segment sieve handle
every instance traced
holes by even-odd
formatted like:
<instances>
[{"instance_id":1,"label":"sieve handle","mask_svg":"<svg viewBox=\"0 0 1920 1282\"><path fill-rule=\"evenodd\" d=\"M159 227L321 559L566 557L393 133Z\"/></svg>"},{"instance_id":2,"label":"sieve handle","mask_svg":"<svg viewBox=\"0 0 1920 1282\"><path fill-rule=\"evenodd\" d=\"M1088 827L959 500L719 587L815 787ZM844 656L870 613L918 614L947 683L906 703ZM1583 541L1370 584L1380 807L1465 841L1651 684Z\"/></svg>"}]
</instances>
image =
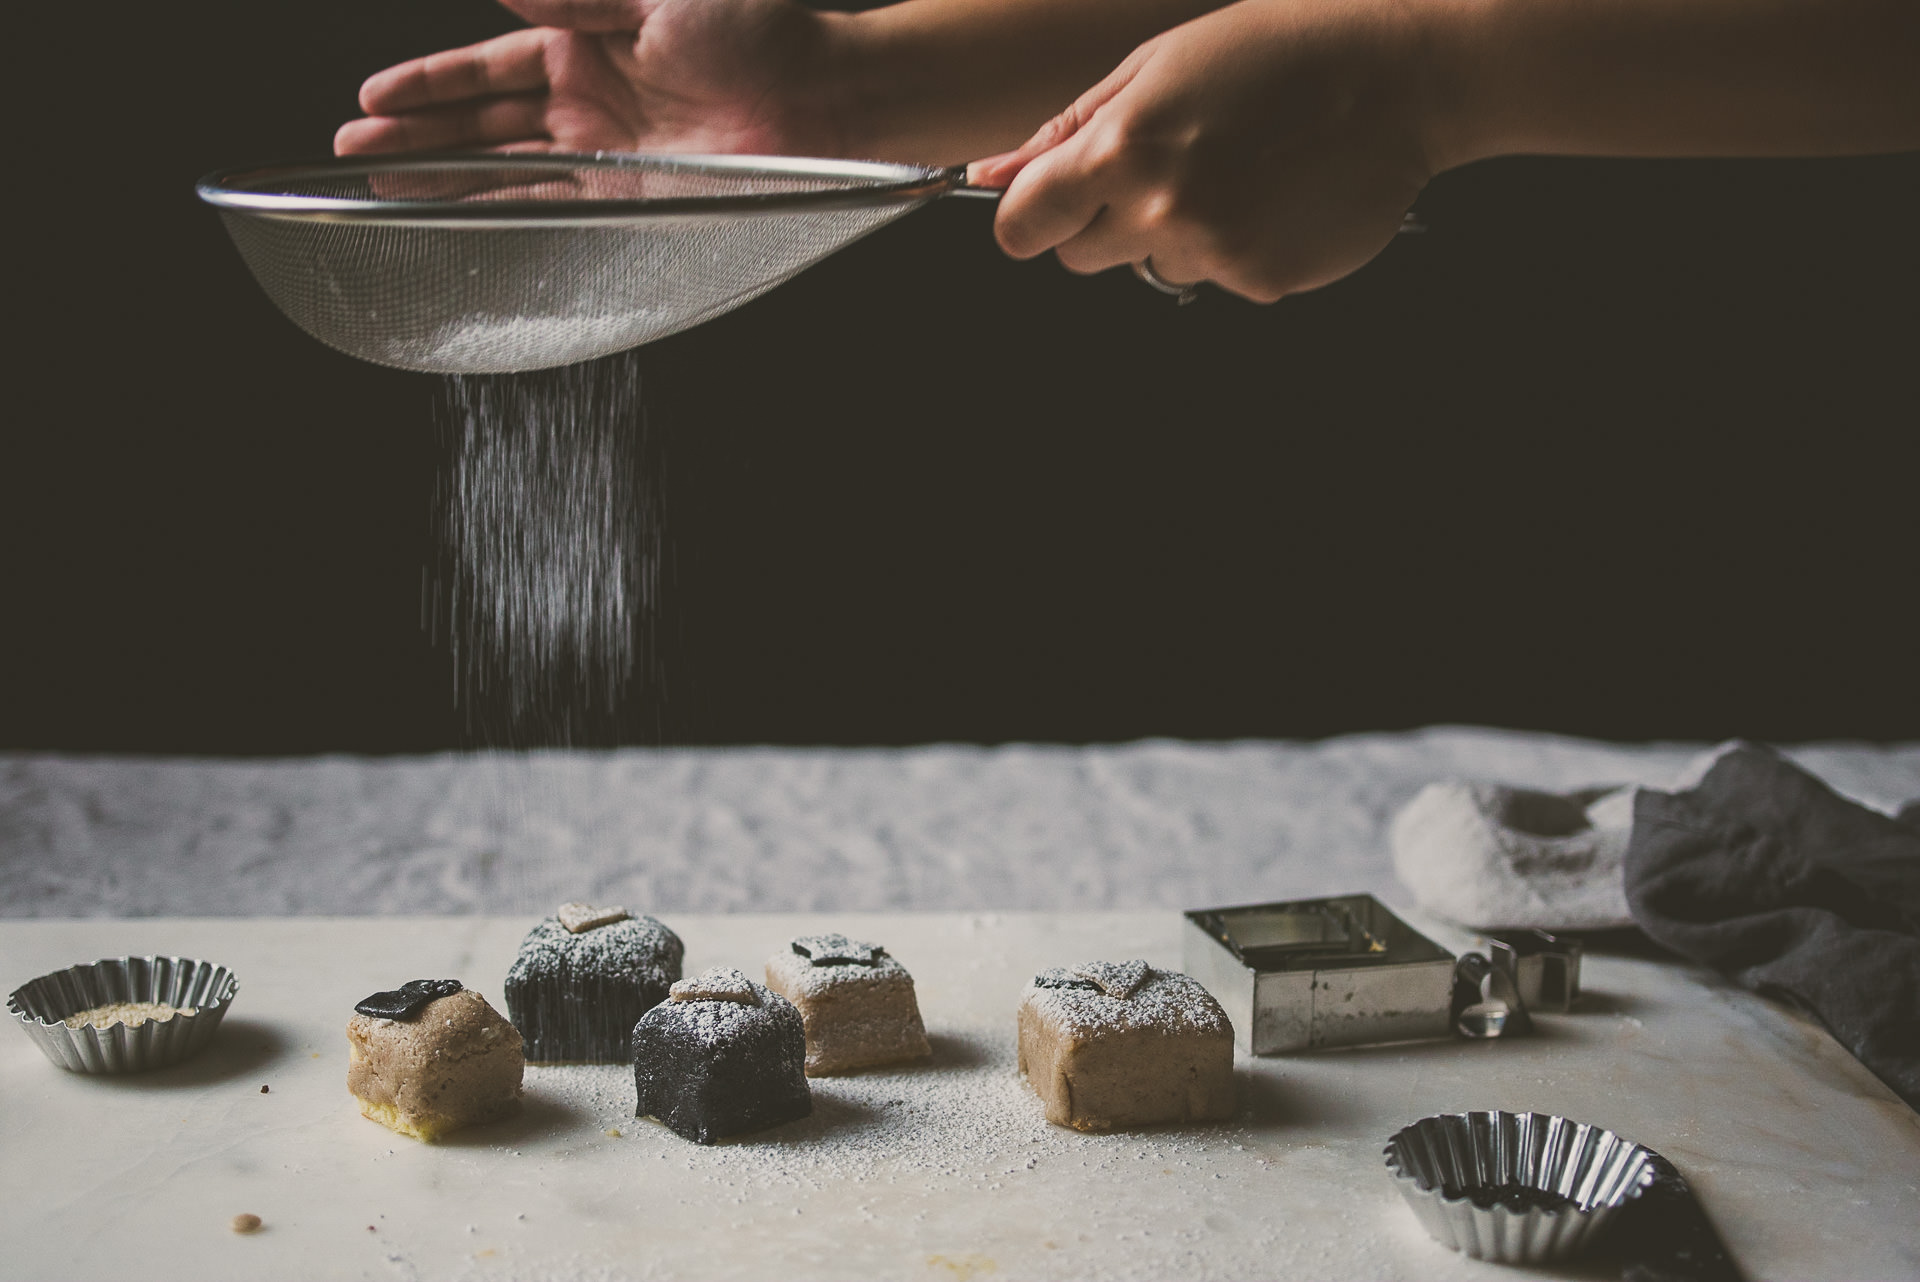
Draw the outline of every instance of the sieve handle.
<instances>
[{"instance_id":1,"label":"sieve handle","mask_svg":"<svg viewBox=\"0 0 1920 1282\"><path fill-rule=\"evenodd\" d=\"M953 185L943 194L956 196L996 200L1004 194L1004 188L971 185L966 178L966 166L956 166L946 172ZM1423 233L1428 229L1425 222L1416 212L1407 212L1397 230L1399 234L1414 234Z\"/></svg>"},{"instance_id":2,"label":"sieve handle","mask_svg":"<svg viewBox=\"0 0 1920 1282\"><path fill-rule=\"evenodd\" d=\"M986 199L998 199L1004 192L1004 188L971 185L967 178L967 166L962 165L949 168L946 175L953 185L943 194Z\"/></svg>"}]
</instances>

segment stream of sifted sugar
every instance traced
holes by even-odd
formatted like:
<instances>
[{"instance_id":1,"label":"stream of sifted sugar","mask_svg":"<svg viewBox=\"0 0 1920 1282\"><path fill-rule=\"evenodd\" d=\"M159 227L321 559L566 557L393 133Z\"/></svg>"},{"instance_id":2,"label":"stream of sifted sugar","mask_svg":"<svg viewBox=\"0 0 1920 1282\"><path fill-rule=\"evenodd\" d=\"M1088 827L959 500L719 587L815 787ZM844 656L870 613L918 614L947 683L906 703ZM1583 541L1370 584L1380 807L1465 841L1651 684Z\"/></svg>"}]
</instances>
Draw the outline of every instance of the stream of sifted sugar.
<instances>
[{"instance_id":1,"label":"stream of sifted sugar","mask_svg":"<svg viewBox=\"0 0 1920 1282\"><path fill-rule=\"evenodd\" d=\"M636 723L641 704L657 704L658 666L655 623L662 578L662 519L658 452L641 402L639 356L630 352L579 365L525 374L448 376L443 385L438 417L447 455L435 503L435 560L423 589L423 627L452 654L454 696L470 744L498 748L598 746L658 737Z\"/></svg>"}]
</instances>

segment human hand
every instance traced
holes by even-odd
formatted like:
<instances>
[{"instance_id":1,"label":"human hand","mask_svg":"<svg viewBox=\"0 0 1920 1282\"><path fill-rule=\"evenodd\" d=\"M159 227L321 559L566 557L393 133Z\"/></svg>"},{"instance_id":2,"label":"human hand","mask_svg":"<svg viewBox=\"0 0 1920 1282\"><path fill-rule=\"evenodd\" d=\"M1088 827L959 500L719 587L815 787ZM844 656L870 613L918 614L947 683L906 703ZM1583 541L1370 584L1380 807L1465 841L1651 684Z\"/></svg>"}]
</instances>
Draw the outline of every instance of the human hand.
<instances>
[{"instance_id":1,"label":"human hand","mask_svg":"<svg viewBox=\"0 0 1920 1282\"><path fill-rule=\"evenodd\" d=\"M469 47L430 55L378 72L361 87L360 104L368 116L340 128L334 148L341 155L458 148L562 152L627 151L833 155L841 151L834 110L824 88L835 83L823 66L831 56L830 18L788 0L502 0L512 11L538 25Z\"/></svg>"},{"instance_id":2,"label":"human hand","mask_svg":"<svg viewBox=\"0 0 1920 1282\"><path fill-rule=\"evenodd\" d=\"M1408 208L1434 171L1427 141L1423 36L1407 10L1389 0L1243 0L1151 39L1016 152L975 162L969 177L976 185L1004 187L995 234L1008 254L1025 259L1054 248L1064 266L1082 274L1148 260L1161 280L1183 283L1207 280L1254 301L1268 302L1336 280L1369 261L1392 239Z\"/></svg>"}]
</instances>

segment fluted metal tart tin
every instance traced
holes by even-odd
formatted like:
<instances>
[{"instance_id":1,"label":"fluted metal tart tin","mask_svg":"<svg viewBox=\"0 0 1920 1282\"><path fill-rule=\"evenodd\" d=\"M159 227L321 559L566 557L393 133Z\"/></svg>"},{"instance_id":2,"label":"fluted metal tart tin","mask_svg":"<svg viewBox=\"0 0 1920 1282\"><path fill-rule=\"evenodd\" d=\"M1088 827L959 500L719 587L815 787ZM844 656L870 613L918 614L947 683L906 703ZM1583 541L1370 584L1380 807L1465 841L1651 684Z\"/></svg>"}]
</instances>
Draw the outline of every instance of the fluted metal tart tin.
<instances>
[{"instance_id":1,"label":"fluted metal tart tin","mask_svg":"<svg viewBox=\"0 0 1920 1282\"><path fill-rule=\"evenodd\" d=\"M1384 1159L1396 1185L1432 1237L1470 1257L1508 1264L1541 1264L1569 1258L1595 1242L1613 1218L1655 1179L1655 1153L1602 1128L1546 1114L1480 1111L1427 1117L1400 1130L1387 1142Z\"/></svg>"},{"instance_id":2,"label":"fluted metal tart tin","mask_svg":"<svg viewBox=\"0 0 1920 1282\"><path fill-rule=\"evenodd\" d=\"M181 957L127 957L100 960L39 977L16 989L8 998L8 1008L15 1021L54 1064L72 1071L109 1074L138 1072L180 1063L206 1048L238 990L237 978L222 965ZM193 1014L178 1013L166 1020L148 1019L136 1026L120 1023L103 1028L66 1026L66 1018L104 1004L150 1002L194 1010Z\"/></svg>"}]
</instances>

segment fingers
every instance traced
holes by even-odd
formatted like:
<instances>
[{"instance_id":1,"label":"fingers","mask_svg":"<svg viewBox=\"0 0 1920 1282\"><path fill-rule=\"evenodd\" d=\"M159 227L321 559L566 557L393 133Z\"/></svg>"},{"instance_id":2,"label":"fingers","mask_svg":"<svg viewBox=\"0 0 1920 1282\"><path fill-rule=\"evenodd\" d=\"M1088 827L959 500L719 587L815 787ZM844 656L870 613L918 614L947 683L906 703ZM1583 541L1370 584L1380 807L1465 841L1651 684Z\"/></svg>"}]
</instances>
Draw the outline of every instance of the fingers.
<instances>
[{"instance_id":1,"label":"fingers","mask_svg":"<svg viewBox=\"0 0 1920 1282\"><path fill-rule=\"evenodd\" d=\"M1015 258L1030 258L1071 239L1095 221L1112 196L1123 186L1123 132L1109 105L1127 89L1154 53L1154 41L1137 49L1110 74L1043 127L1017 151L980 162L978 176L970 166L969 179L985 186L1005 186L995 224L996 237L1004 250Z\"/></svg>"},{"instance_id":2,"label":"fingers","mask_svg":"<svg viewBox=\"0 0 1920 1282\"><path fill-rule=\"evenodd\" d=\"M385 69L366 80L359 93L359 105L369 116L391 116L429 106L542 88L546 85L545 51L552 32L538 29L517 32L468 47L438 53Z\"/></svg>"},{"instance_id":3,"label":"fingers","mask_svg":"<svg viewBox=\"0 0 1920 1282\"><path fill-rule=\"evenodd\" d=\"M584 32L638 31L648 5L645 0L501 0L505 7L536 26Z\"/></svg>"},{"instance_id":4,"label":"fingers","mask_svg":"<svg viewBox=\"0 0 1920 1282\"><path fill-rule=\"evenodd\" d=\"M1191 172L1189 131L1154 122L1155 72L1149 69L1151 43L1016 152L982 161L969 169L969 180L984 185L1007 184L995 222L996 238L1010 256L1027 259L1053 249L1066 269L1083 275L1149 260L1160 279L1182 285L1206 280L1253 301L1272 302L1301 286L1250 257L1234 230L1241 218L1229 206L1246 202L1197 200Z\"/></svg>"},{"instance_id":5,"label":"fingers","mask_svg":"<svg viewBox=\"0 0 1920 1282\"><path fill-rule=\"evenodd\" d=\"M1165 145L1134 137L1111 111L1025 165L1002 197L995 228L1000 245L1014 258L1030 258L1051 249L1065 268L1084 275L1151 259L1155 272L1167 282L1183 284L1209 280L1228 291L1258 302L1273 302L1298 286L1272 279L1230 246L1228 230L1184 208Z\"/></svg>"},{"instance_id":6,"label":"fingers","mask_svg":"<svg viewBox=\"0 0 1920 1282\"><path fill-rule=\"evenodd\" d=\"M995 236L1006 253L1019 260L1034 257L1079 235L1095 221L1119 187L1118 175L1106 167L1108 145L1088 145L1089 134L1080 134L1070 142L1045 153L1022 169L1003 195L995 222Z\"/></svg>"},{"instance_id":7,"label":"fingers","mask_svg":"<svg viewBox=\"0 0 1920 1282\"><path fill-rule=\"evenodd\" d=\"M1018 153L1010 152L973 161L968 164L966 178L968 186L1005 190L1018 170L1018 166L1010 164Z\"/></svg>"},{"instance_id":8,"label":"fingers","mask_svg":"<svg viewBox=\"0 0 1920 1282\"><path fill-rule=\"evenodd\" d=\"M968 167L968 183L977 186L1005 188L1031 160L1062 143L1078 131L1084 122L1077 102L1064 112L1048 121L1046 125L1017 150L973 162Z\"/></svg>"},{"instance_id":9,"label":"fingers","mask_svg":"<svg viewBox=\"0 0 1920 1282\"><path fill-rule=\"evenodd\" d=\"M494 147L540 140L545 134L546 76L545 53L553 31L528 30L404 63L376 74L361 87L360 104L369 117L347 123L337 131L334 142L336 154L375 154L454 147Z\"/></svg>"},{"instance_id":10,"label":"fingers","mask_svg":"<svg viewBox=\"0 0 1920 1282\"><path fill-rule=\"evenodd\" d=\"M1206 278L1208 266L1184 238L1167 236L1164 222L1135 200L1123 205L1110 205L1079 232L1054 248L1061 265L1078 274L1091 274L1152 258L1156 272L1171 283L1187 284Z\"/></svg>"},{"instance_id":11,"label":"fingers","mask_svg":"<svg viewBox=\"0 0 1920 1282\"><path fill-rule=\"evenodd\" d=\"M386 153L468 147L495 147L545 138L547 96L543 93L524 93L422 109L395 116L377 116L350 122L336 133L335 152L341 155Z\"/></svg>"},{"instance_id":12,"label":"fingers","mask_svg":"<svg viewBox=\"0 0 1920 1282\"><path fill-rule=\"evenodd\" d=\"M1048 122L1017 150L973 162L968 169L968 182L976 186L1005 188L1035 158L1063 144L1090 122L1098 111L1130 82L1153 50L1150 42L1134 52L1112 73Z\"/></svg>"}]
</instances>

